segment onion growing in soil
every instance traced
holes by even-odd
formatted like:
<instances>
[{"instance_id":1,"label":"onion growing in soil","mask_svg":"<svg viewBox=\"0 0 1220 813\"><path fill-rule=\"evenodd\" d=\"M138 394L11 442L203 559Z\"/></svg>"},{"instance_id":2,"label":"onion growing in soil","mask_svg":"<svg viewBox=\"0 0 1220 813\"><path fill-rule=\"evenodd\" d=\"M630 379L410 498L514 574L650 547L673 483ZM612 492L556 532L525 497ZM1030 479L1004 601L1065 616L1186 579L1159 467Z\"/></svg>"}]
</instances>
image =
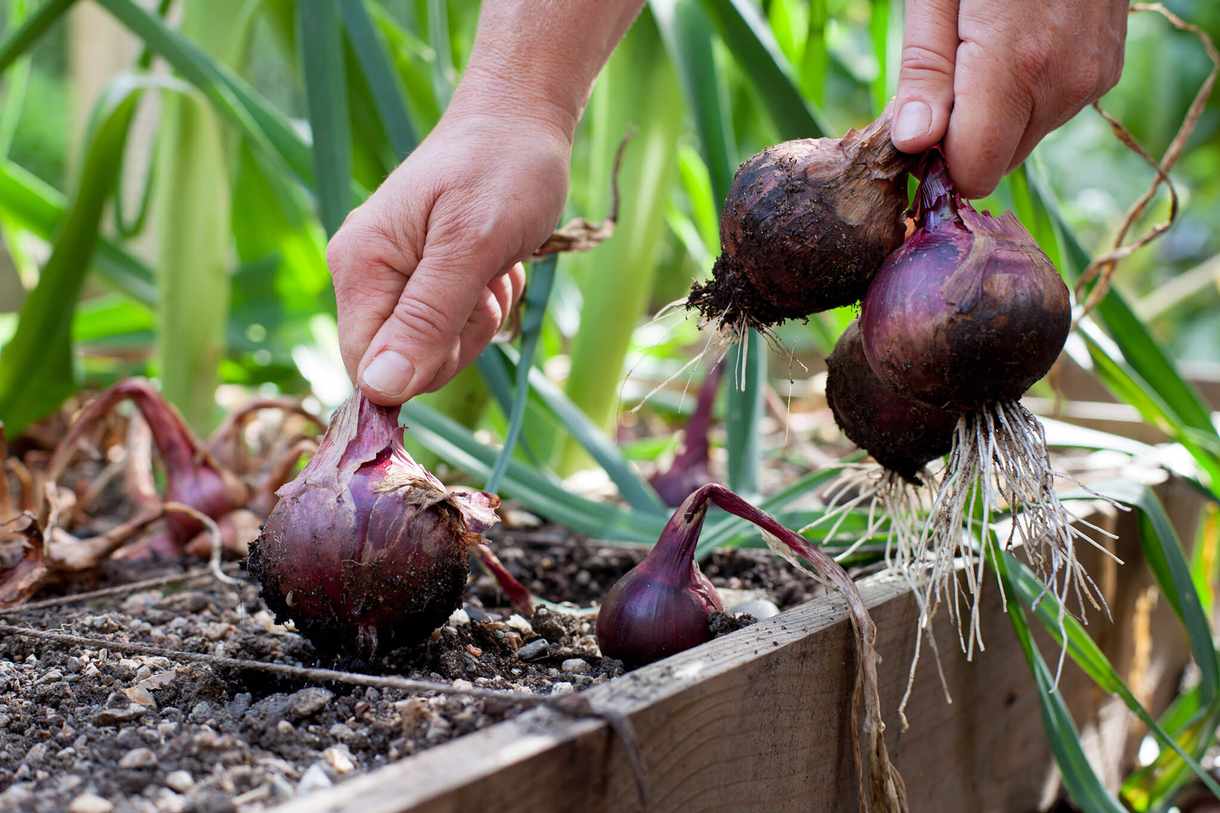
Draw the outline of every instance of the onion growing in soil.
<instances>
[{"instance_id":1,"label":"onion growing in soil","mask_svg":"<svg viewBox=\"0 0 1220 813\"><path fill-rule=\"evenodd\" d=\"M502 568L480 534L498 522L496 497L486 493L448 488L409 455L403 446L395 410L378 406L356 393L337 410L313 458L297 478L278 490L279 501L250 550L248 566L261 582L263 598L281 621L290 619L323 653L348 653L367 660L396 647L424 639L459 607L469 573L469 556L483 559L519 611L530 613L530 594Z\"/></svg>"},{"instance_id":2,"label":"onion growing in soil","mask_svg":"<svg viewBox=\"0 0 1220 813\"><path fill-rule=\"evenodd\" d=\"M675 654L710 639L710 617L723 606L717 592L693 558L708 507L714 505L757 526L772 550L803 572L836 591L846 600L855 638L858 667L853 694L853 742L860 792L860 809L867 811L905 811L907 807L903 779L890 761L885 742L878 687L876 628L850 575L827 554L720 484L702 485L676 509L649 555L611 588L599 611L596 632L602 653L636 666Z\"/></svg>"},{"instance_id":3,"label":"onion growing in soil","mask_svg":"<svg viewBox=\"0 0 1220 813\"><path fill-rule=\"evenodd\" d=\"M880 269L864 300L860 322L864 351L870 367L887 387L938 408L959 412L948 466L941 479L920 541L926 560L918 564L932 571L924 602L931 612L943 601L963 632L963 648L970 656L982 644L978 609L986 562L962 530L966 523L985 540L992 529L992 514L1005 504L1021 508L1012 516L1016 534L1030 560L1064 607L1070 594L1082 604L1104 605L1101 595L1075 556L1078 542L1092 542L1073 526L1073 519L1057 497L1042 425L1017 399L1049 370L1065 343L1071 321L1069 292L1051 263L1011 212L999 218L976 210L954 190L939 151L927 155L915 204L916 230ZM964 557L967 596L960 595L954 559ZM964 599L970 617L967 625L958 604Z\"/></svg>"},{"instance_id":4,"label":"onion growing in soil","mask_svg":"<svg viewBox=\"0 0 1220 813\"><path fill-rule=\"evenodd\" d=\"M857 302L887 255L901 244L905 231L903 212L907 205L906 173L910 159L892 146L888 113L862 130L851 130L841 138L800 139L769 147L738 167L720 221L722 252L714 267L711 281L694 285L686 305L737 334L744 327L766 329L782 321Z\"/></svg>"}]
</instances>

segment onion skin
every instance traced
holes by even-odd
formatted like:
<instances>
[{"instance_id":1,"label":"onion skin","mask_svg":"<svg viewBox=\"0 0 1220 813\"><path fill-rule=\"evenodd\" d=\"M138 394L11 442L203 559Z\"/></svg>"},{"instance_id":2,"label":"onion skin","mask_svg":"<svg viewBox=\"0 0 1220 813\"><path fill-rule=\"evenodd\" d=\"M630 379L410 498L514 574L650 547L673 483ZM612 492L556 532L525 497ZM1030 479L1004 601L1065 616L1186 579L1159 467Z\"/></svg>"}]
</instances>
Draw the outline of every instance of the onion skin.
<instances>
[{"instance_id":1,"label":"onion skin","mask_svg":"<svg viewBox=\"0 0 1220 813\"><path fill-rule=\"evenodd\" d=\"M842 335L827 360L828 372L826 396L836 422L850 440L868 452L880 465L916 485L922 485L918 475L927 462L950 453L958 417L955 412L938 409L902 396L884 385L871 369L866 357L858 322L853 322Z\"/></svg>"},{"instance_id":2,"label":"onion skin","mask_svg":"<svg viewBox=\"0 0 1220 813\"><path fill-rule=\"evenodd\" d=\"M78 415L69 431L57 448L48 469L48 478L53 482L59 479L86 432L123 400L131 400L147 423L165 471L165 501L182 503L214 519L219 519L248 502L249 490L236 476L221 465L200 444L178 413L148 381L134 378L119 382L90 401ZM169 558L181 556L184 545L205 529L198 520L180 513L171 513L164 518L170 537L150 546L153 554Z\"/></svg>"},{"instance_id":3,"label":"onion skin","mask_svg":"<svg viewBox=\"0 0 1220 813\"><path fill-rule=\"evenodd\" d=\"M977 211L953 189L940 154L931 153L916 201L917 229L907 241L887 259L867 292L859 321L869 365L887 387L939 408L965 412L993 402L1016 400L1050 369L1063 347L1071 324L1070 295L1052 264L1011 212L998 218Z\"/></svg>"},{"instance_id":4,"label":"onion skin","mask_svg":"<svg viewBox=\"0 0 1220 813\"><path fill-rule=\"evenodd\" d=\"M762 327L859 301L887 255L901 244L905 231L903 212L907 204L905 179L909 158L896 150L890 141L890 119L884 116L862 130L851 130L840 139L823 138L788 141L766 149L744 162L736 172L720 221L722 253L715 266L711 283L696 285L688 302L705 316Z\"/></svg>"},{"instance_id":5,"label":"onion skin","mask_svg":"<svg viewBox=\"0 0 1220 813\"><path fill-rule=\"evenodd\" d=\"M264 600L282 621L289 619L324 653L346 652L367 660L394 647L424 639L459 606L468 575L468 556L482 541L481 532L496 522L496 497L476 492L450 491L405 452L394 412L355 395L337 411L314 457L300 475L277 492L280 499L251 548L248 567L261 581Z\"/></svg>"},{"instance_id":6,"label":"onion skin","mask_svg":"<svg viewBox=\"0 0 1220 813\"><path fill-rule=\"evenodd\" d=\"M602 654L620 660L632 667L648 664L711 640L710 618L712 613L724 611L722 602L714 587L694 562L694 552L707 510L707 498L691 496L674 513L646 558L614 584L603 601L597 618L596 633Z\"/></svg>"}]
</instances>

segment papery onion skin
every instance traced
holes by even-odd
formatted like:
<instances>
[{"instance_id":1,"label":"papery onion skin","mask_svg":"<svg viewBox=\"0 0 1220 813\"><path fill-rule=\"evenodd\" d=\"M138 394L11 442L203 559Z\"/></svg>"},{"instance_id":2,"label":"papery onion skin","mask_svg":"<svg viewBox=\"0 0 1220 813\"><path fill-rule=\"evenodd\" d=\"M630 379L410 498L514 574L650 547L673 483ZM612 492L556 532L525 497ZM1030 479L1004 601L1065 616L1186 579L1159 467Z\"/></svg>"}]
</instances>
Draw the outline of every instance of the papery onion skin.
<instances>
[{"instance_id":1,"label":"papery onion skin","mask_svg":"<svg viewBox=\"0 0 1220 813\"><path fill-rule=\"evenodd\" d=\"M707 509L705 500L690 510L690 498L674 513L658 541L644 560L621 578L606 595L598 614L596 633L602 654L617 659L632 667L648 664L706 642L712 638L710 623L711 613L723 611L723 605L714 587L694 562L693 554Z\"/></svg>"},{"instance_id":2,"label":"papery onion skin","mask_svg":"<svg viewBox=\"0 0 1220 813\"><path fill-rule=\"evenodd\" d=\"M902 242L905 230L903 212L907 204L905 179L909 158L892 147L888 117L883 117L862 130L852 130L839 139L826 138L793 140L765 149L742 164L735 175L720 221L722 253L714 268L712 281L694 286L688 304L709 318L761 327L859 301L884 258Z\"/></svg>"},{"instance_id":3,"label":"papery onion skin","mask_svg":"<svg viewBox=\"0 0 1220 813\"><path fill-rule=\"evenodd\" d=\"M938 409L907 398L886 387L873 372L866 358L858 322L853 322L841 336L827 361L828 371L826 397L837 424L851 441L867 451L880 465L916 485L921 484L919 473L929 461L948 454L951 448L958 416L955 412Z\"/></svg>"},{"instance_id":4,"label":"papery onion skin","mask_svg":"<svg viewBox=\"0 0 1220 813\"><path fill-rule=\"evenodd\" d=\"M451 492L406 453L393 411L356 396L338 411L313 459L298 478L279 490L280 500L250 551L249 568L261 581L264 599L280 620L290 619L324 653L351 653L368 660L395 647L424 639L459 606L468 575L468 554L481 540L480 532L495 521L496 498L484 494Z\"/></svg>"},{"instance_id":5,"label":"papery onion skin","mask_svg":"<svg viewBox=\"0 0 1220 813\"><path fill-rule=\"evenodd\" d=\"M860 322L865 352L872 369L888 387L933 406L964 412L988 403L1015 400L1049 371L1062 349L1072 322L1068 289L1044 253L1011 212L997 218L977 211L953 189L941 156L932 153L917 198L917 230L885 261L864 298Z\"/></svg>"}]
</instances>

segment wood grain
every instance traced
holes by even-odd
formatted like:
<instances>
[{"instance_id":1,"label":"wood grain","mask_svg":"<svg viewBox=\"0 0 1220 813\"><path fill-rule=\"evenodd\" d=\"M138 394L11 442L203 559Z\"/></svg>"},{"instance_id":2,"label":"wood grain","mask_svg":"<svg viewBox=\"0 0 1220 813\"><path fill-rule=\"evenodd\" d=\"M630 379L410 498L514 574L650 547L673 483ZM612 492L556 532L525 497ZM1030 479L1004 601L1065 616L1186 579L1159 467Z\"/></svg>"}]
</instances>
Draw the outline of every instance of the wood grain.
<instances>
[{"instance_id":1,"label":"wood grain","mask_svg":"<svg viewBox=\"0 0 1220 813\"><path fill-rule=\"evenodd\" d=\"M647 768L649 811L848 811L857 809L847 711L855 665L849 626L841 601L827 595L761 623L587 691L593 703L627 714L635 730ZM922 662L908 710L911 728L903 734L891 718L886 739L906 782L912 810L951 813L1025 812L1044 809L1058 790L1031 677L1014 639L993 582L984 599L985 652L969 664L960 653L956 631L943 621L935 629L953 702L947 705L930 659ZM632 772L619 741L601 721L572 719L538 709L281 808L281 813L398 813L638 811ZM1181 672L1187 657L1184 639L1164 606L1147 606L1148 581L1133 516L1110 510L1089 517L1120 532L1118 553L1127 563L1105 577L1115 622L1091 618L1100 644L1125 676L1138 660L1154 708L1167 702L1166 692L1152 689ZM915 602L897 579L874 575L859 584L878 626L883 705L893 717L904 687L914 643ZM1115 782L1134 741L1130 714L1103 695L1069 661L1060 687L1103 775ZM1185 534L1199 501L1175 483L1158 488ZM1156 633L1139 645L1131 637L1136 627ZM1058 654L1045 638L1041 642L1049 658Z\"/></svg>"}]
</instances>

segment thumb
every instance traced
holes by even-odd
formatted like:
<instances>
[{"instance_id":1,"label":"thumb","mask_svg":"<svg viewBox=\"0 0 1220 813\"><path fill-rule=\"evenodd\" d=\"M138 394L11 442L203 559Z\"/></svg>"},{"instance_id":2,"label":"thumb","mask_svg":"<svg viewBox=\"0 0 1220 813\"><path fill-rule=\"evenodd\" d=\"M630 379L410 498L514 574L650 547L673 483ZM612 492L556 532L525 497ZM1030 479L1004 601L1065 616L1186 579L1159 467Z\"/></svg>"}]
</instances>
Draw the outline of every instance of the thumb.
<instances>
[{"instance_id":1,"label":"thumb","mask_svg":"<svg viewBox=\"0 0 1220 813\"><path fill-rule=\"evenodd\" d=\"M371 400L382 405L397 405L424 391L437 379L442 381L457 373L461 333L486 288L486 281L500 269L498 265L484 276L478 260L473 258L456 258L451 255L430 257L426 254L408 280L396 305L374 336L359 365L358 381L363 392Z\"/></svg>"},{"instance_id":2,"label":"thumb","mask_svg":"<svg viewBox=\"0 0 1220 813\"><path fill-rule=\"evenodd\" d=\"M892 141L899 150L909 153L921 152L937 144L946 132L953 102L955 56L958 46L958 0L906 0L904 38L892 130Z\"/></svg>"}]
</instances>

